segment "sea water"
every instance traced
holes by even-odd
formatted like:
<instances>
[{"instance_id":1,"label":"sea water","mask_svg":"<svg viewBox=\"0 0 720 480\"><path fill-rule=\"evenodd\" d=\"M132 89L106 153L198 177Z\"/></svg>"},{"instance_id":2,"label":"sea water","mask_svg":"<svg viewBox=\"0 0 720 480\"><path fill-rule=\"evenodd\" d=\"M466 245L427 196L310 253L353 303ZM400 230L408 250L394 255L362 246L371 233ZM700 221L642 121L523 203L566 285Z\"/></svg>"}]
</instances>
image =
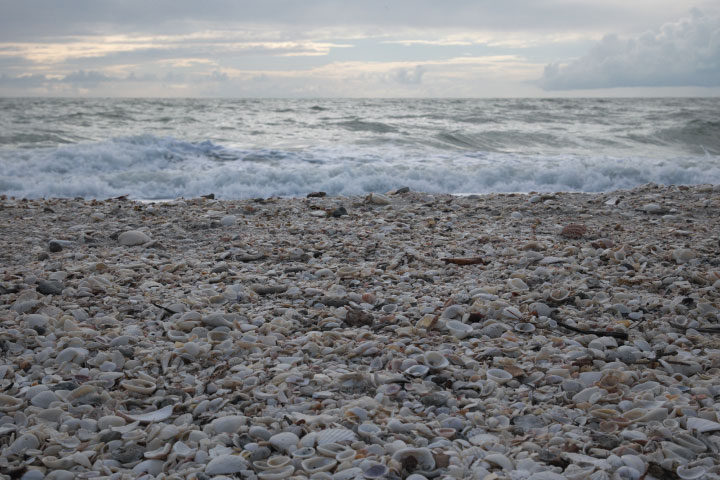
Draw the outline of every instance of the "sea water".
<instances>
[{"instance_id":1,"label":"sea water","mask_svg":"<svg viewBox=\"0 0 720 480\"><path fill-rule=\"evenodd\" d=\"M324 191L331 195L357 195L403 187L431 193L465 193L555 191L595 192L629 188L646 183L671 184L720 183L720 98L678 99L321 99L294 100L192 99L19 99L0 99L0 194L24 197L70 197L105 198L123 195L139 199L164 199L214 194L217 198L232 199L277 196L302 196L313 191Z\"/></svg>"}]
</instances>

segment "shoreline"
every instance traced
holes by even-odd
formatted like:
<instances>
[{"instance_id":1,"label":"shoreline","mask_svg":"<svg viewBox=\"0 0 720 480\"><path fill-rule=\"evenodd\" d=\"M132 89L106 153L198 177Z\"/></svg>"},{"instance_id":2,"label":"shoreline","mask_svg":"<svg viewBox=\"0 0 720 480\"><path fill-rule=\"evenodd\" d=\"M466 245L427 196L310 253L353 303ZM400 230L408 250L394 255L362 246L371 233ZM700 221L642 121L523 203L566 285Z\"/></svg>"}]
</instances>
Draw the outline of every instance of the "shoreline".
<instances>
[{"instance_id":1,"label":"shoreline","mask_svg":"<svg viewBox=\"0 0 720 480\"><path fill-rule=\"evenodd\" d=\"M227 200L196 198L154 203L123 199L92 200L0 198L0 224L4 246L0 251L0 472L39 471L48 478L73 478L80 473L106 479L121 473L140 478L209 478L215 474L265 479L267 471L288 478L468 478L580 479L602 474L651 479L697 470L703 478L720 478L720 386L720 186L644 186L616 192L454 195L413 192L369 196Z\"/></svg>"}]
</instances>

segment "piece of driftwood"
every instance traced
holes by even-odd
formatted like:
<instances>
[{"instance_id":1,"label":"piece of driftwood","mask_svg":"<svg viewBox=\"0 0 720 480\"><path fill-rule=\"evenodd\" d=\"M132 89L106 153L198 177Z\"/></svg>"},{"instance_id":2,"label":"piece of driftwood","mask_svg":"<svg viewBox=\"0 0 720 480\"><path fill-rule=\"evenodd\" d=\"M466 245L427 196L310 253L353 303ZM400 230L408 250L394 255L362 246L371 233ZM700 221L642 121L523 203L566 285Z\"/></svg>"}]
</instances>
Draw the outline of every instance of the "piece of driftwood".
<instances>
[{"instance_id":1,"label":"piece of driftwood","mask_svg":"<svg viewBox=\"0 0 720 480\"><path fill-rule=\"evenodd\" d=\"M445 258L441 259L447 264L466 265L474 265L478 264L485 265L490 262L481 257L468 257L466 258Z\"/></svg>"},{"instance_id":2,"label":"piece of driftwood","mask_svg":"<svg viewBox=\"0 0 720 480\"><path fill-rule=\"evenodd\" d=\"M571 326L561 321L557 320L556 319L556 323L560 326L568 330L578 333L595 335L600 336L607 336L612 337L623 340L628 340L629 337L627 333L624 332L606 331L586 330Z\"/></svg>"}]
</instances>

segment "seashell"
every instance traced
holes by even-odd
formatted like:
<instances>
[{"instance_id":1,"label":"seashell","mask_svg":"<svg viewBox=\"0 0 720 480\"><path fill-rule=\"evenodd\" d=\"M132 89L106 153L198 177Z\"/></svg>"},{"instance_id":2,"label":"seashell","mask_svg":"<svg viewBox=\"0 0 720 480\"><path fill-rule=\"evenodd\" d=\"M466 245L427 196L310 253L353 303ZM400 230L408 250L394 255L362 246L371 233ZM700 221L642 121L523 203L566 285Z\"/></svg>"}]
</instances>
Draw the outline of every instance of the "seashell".
<instances>
[{"instance_id":1,"label":"seashell","mask_svg":"<svg viewBox=\"0 0 720 480\"><path fill-rule=\"evenodd\" d=\"M22 408L25 402L21 399L18 399L8 395L0 394L0 412L11 412L16 411Z\"/></svg>"},{"instance_id":2,"label":"seashell","mask_svg":"<svg viewBox=\"0 0 720 480\"><path fill-rule=\"evenodd\" d=\"M373 423L363 423L357 427L358 435L364 438L368 438L377 435L381 432L381 428Z\"/></svg>"},{"instance_id":3,"label":"seashell","mask_svg":"<svg viewBox=\"0 0 720 480\"><path fill-rule=\"evenodd\" d=\"M389 471L388 467L382 464L375 464L363 471L363 476L368 479L376 479L385 477Z\"/></svg>"},{"instance_id":4,"label":"seashell","mask_svg":"<svg viewBox=\"0 0 720 480\"><path fill-rule=\"evenodd\" d=\"M170 451L172 446L170 443L166 443L164 446L154 450L144 452L143 456L147 459L160 459L164 458L168 455Z\"/></svg>"},{"instance_id":5,"label":"seashell","mask_svg":"<svg viewBox=\"0 0 720 480\"><path fill-rule=\"evenodd\" d=\"M682 248L680 249L674 249L671 254L673 259L676 263L680 264L684 264L689 262L695 258L696 258L696 253L692 249L686 248Z\"/></svg>"},{"instance_id":6,"label":"seashell","mask_svg":"<svg viewBox=\"0 0 720 480\"><path fill-rule=\"evenodd\" d=\"M514 292L526 291L530 290L528 286L522 279L518 278L510 278L507 282L509 289Z\"/></svg>"},{"instance_id":7,"label":"seashell","mask_svg":"<svg viewBox=\"0 0 720 480\"><path fill-rule=\"evenodd\" d=\"M332 475L331 480L355 480L362 477L360 476L364 473L362 469L358 467L350 467L338 471ZM313 480L317 477L313 476Z\"/></svg>"},{"instance_id":8,"label":"seashell","mask_svg":"<svg viewBox=\"0 0 720 480\"><path fill-rule=\"evenodd\" d=\"M190 456L190 455L194 455L197 449L189 447L188 445L180 441L173 443L172 452L180 456L186 458Z\"/></svg>"},{"instance_id":9,"label":"seashell","mask_svg":"<svg viewBox=\"0 0 720 480\"><path fill-rule=\"evenodd\" d=\"M483 459L484 461L498 466L502 468L503 470L510 471L515 469L513 462L504 455L497 453L492 453L487 455Z\"/></svg>"},{"instance_id":10,"label":"seashell","mask_svg":"<svg viewBox=\"0 0 720 480\"><path fill-rule=\"evenodd\" d=\"M686 465L681 465L677 467L676 473L679 478L683 480L693 480L697 479L704 478L707 472L707 468L703 466L690 467Z\"/></svg>"},{"instance_id":11,"label":"seashell","mask_svg":"<svg viewBox=\"0 0 720 480\"><path fill-rule=\"evenodd\" d=\"M298 459L302 460L313 457L316 453L315 448L311 447L302 447L292 452L292 457Z\"/></svg>"},{"instance_id":12,"label":"seashell","mask_svg":"<svg viewBox=\"0 0 720 480\"><path fill-rule=\"evenodd\" d=\"M285 465L287 466L277 469L268 470L260 472L257 475L258 478L264 480L281 480L290 477L294 472L296 468L292 465Z\"/></svg>"},{"instance_id":13,"label":"seashell","mask_svg":"<svg viewBox=\"0 0 720 480\"><path fill-rule=\"evenodd\" d=\"M261 460L253 462L253 465L256 469L264 471L267 470L278 470L284 467L290 463L290 458L286 456L282 455L275 455L265 460Z\"/></svg>"},{"instance_id":14,"label":"seashell","mask_svg":"<svg viewBox=\"0 0 720 480\"><path fill-rule=\"evenodd\" d=\"M172 416L174 405L168 405L160 409L154 411L141 414L131 414L119 411L116 413L127 420L135 422L147 423L160 422L168 419Z\"/></svg>"},{"instance_id":15,"label":"seashell","mask_svg":"<svg viewBox=\"0 0 720 480\"><path fill-rule=\"evenodd\" d=\"M463 339L467 337L472 331L473 327L462 322L457 320L450 320L446 322L446 327L452 335L458 339Z\"/></svg>"},{"instance_id":16,"label":"seashell","mask_svg":"<svg viewBox=\"0 0 720 480\"><path fill-rule=\"evenodd\" d=\"M301 463L302 469L306 472L311 475L321 472L325 472L330 470L336 466L338 462L333 458L325 456L316 456L303 460Z\"/></svg>"},{"instance_id":17,"label":"seashell","mask_svg":"<svg viewBox=\"0 0 720 480\"><path fill-rule=\"evenodd\" d=\"M155 383L151 381L147 380L139 379L129 379L120 382L120 385L125 389L132 392L148 395L155 391L157 387Z\"/></svg>"},{"instance_id":18,"label":"seashell","mask_svg":"<svg viewBox=\"0 0 720 480\"><path fill-rule=\"evenodd\" d=\"M702 418L696 417L691 417L687 419L686 425L688 430L694 430L700 433L704 433L714 431L720 431L720 423Z\"/></svg>"},{"instance_id":19,"label":"seashell","mask_svg":"<svg viewBox=\"0 0 720 480\"><path fill-rule=\"evenodd\" d=\"M238 455L221 455L214 458L205 466L205 473L209 475L214 475L233 474L248 469L249 465L245 459Z\"/></svg>"},{"instance_id":20,"label":"seashell","mask_svg":"<svg viewBox=\"0 0 720 480\"><path fill-rule=\"evenodd\" d=\"M499 384L505 384L513 378L512 374L504 370L500 369L489 369L486 373L488 379L493 381Z\"/></svg>"},{"instance_id":21,"label":"seashell","mask_svg":"<svg viewBox=\"0 0 720 480\"><path fill-rule=\"evenodd\" d=\"M317 432L317 445L320 446L332 443L352 442L357 440L356 434L351 430L343 428L334 428L332 429L327 429Z\"/></svg>"},{"instance_id":22,"label":"seashell","mask_svg":"<svg viewBox=\"0 0 720 480\"><path fill-rule=\"evenodd\" d=\"M413 365L407 368L404 372L409 375L417 377L424 377L428 373L430 369L428 366L424 365L416 364L418 365Z\"/></svg>"},{"instance_id":23,"label":"seashell","mask_svg":"<svg viewBox=\"0 0 720 480\"><path fill-rule=\"evenodd\" d=\"M272 436L268 441L275 448L280 451L287 452L291 452L296 449L297 445L299 441L299 437L295 434L291 432L282 432Z\"/></svg>"},{"instance_id":24,"label":"seashell","mask_svg":"<svg viewBox=\"0 0 720 480\"><path fill-rule=\"evenodd\" d=\"M561 230L560 235L567 238L576 239L582 238L587 232L587 226L580 224L572 223L567 225Z\"/></svg>"},{"instance_id":25,"label":"seashell","mask_svg":"<svg viewBox=\"0 0 720 480\"><path fill-rule=\"evenodd\" d=\"M428 351L423 354L423 360L425 364L432 369L441 369L447 367L449 364L449 360L442 353L434 351Z\"/></svg>"},{"instance_id":26,"label":"seashell","mask_svg":"<svg viewBox=\"0 0 720 480\"><path fill-rule=\"evenodd\" d=\"M272 384L268 384L261 388L257 388L253 390L253 394L256 399L264 401L270 399L275 398L279 395L280 389L276 386Z\"/></svg>"},{"instance_id":27,"label":"seashell","mask_svg":"<svg viewBox=\"0 0 720 480\"><path fill-rule=\"evenodd\" d=\"M346 449L337 453L335 457L338 462L341 463L355 458L357 454L357 453L354 449L350 448L346 448Z\"/></svg>"},{"instance_id":28,"label":"seashell","mask_svg":"<svg viewBox=\"0 0 720 480\"><path fill-rule=\"evenodd\" d=\"M429 471L435 469L435 462L434 457L430 449L426 448L401 448L392 455L392 459L404 465L412 459L413 464L417 466L418 469Z\"/></svg>"},{"instance_id":29,"label":"seashell","mask_svg":"<svg viewBox=\"0 0 720 480\"><path fill-rule=\"evenodd\" d=\"M565 288L561 287L556 289L551 290L547 295L547 299L553 302L559 303L565 301L570 296L570 292Z\"/></svg>"},{"instance_id":30,"label":"seashell","mask_svg":"<svg viewBox=\"0 0 720 480\"><path fill-rule=\"evenodd\" d=\"M346 446L340 444L332 443L322 445L317 446L317 452L324 456L335 458L336 455L346 449Z\"/></svg>"},{"instance_id":31,"label":"seashell","mask_svg":"<svg viewBox=\"0 0 720 480\"><path fill-rule=\"evenodd\" d=\"M535 325L531 323L518 323L514 326L514 330L520 333L527 333L525 334L533 333L536 329Z\"/></svg>"},{"instance_id":32,"label":"seashell","mask_svg":"<svg viewBox=\"0 0 720 480\"><path fill-rule=\"evenodd\" d=\"M244 416L236 415L230 415L214 419L211 423L212 430L217 434L224 433L237 433L241 426L245 425L247 421ZM252 433L250 437L253 437Z\"/></svg>"},{"instance_id":33,"label":"seashell","mask_svg":"<svg viewBox=\"0 0 720 480\"><path fill-rule=\"evenodd\" d=\"M218 344L232 338L228 332L215 330L210 330L207 335L209 341L214 344Z\"/></svg>"}]
</instances>

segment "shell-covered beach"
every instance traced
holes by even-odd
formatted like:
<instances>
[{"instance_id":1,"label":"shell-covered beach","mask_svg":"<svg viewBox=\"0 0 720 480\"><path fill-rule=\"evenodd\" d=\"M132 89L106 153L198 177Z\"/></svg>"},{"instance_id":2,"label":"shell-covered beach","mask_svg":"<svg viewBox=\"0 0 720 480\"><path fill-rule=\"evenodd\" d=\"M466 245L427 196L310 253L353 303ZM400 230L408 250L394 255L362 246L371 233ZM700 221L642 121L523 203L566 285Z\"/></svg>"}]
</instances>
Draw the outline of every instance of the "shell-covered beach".
<instances>
[{"instance_id":1,"label":"shell-covered beach","mask_svg":"<svg viewBox=\"0 0 720 480\"><path fill-rule=\"evenodd\" d=\"M401 189L384 195L233 200L196 198L149 204L116 197L108 200L0 198L0 479L179 479L238 478L259 479L452 478L532 480L577 479L720 479L720 186L647 186L606 193L432 195Z\"/></svg>"}]
</instances>

